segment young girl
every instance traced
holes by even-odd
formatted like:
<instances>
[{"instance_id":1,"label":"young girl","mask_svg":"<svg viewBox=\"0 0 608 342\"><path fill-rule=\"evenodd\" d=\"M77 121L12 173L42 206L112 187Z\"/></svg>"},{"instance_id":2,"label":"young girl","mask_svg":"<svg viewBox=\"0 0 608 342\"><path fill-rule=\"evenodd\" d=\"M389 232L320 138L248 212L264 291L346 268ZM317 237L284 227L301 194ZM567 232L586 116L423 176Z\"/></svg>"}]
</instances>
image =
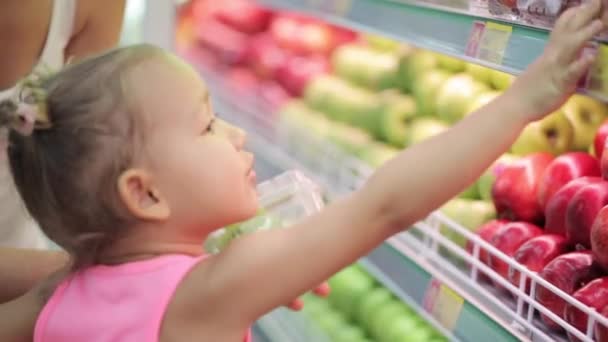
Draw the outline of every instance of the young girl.
<instances>
[{"instance_id":1,"label":"young girl","mask_svg":"<svg viewBox=\"0 0 608 342\"><path fill-rule=\"evenodd\" d=\"M71 269L0 309L0 341L70 341L243 341L251 323L264 314L294 298L373 249L390 236L413 224L462 190L508 148L525 125L559 108L595 57L579 53L587 41L602 29L599 0L594 0L578 9L566 12L557 23L543 54L501 97L455 125L450 131L406 150L378 170L361 189L293 227L250 234L234 241L225 251L211 257L201 253L205 238L216 229L254 216L257 207L252 154L244 150L245 132L214 116L206 86L188 65L159 49L147 45L119 49L72 66L42 82L27 84L18 101L0 104L0 122L10 128L9 153L12 174L28 209L47 234L74 257Z\"/></svg>"}]
</instances>

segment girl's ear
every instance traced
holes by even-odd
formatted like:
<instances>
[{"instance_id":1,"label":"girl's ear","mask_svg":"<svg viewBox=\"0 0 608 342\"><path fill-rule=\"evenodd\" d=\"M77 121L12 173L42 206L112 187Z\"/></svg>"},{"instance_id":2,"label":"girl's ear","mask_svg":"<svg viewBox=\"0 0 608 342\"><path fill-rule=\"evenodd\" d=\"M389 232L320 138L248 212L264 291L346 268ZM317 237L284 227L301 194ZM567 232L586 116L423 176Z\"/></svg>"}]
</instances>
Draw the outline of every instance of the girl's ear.
<instances>
[{"instance_id":1,"label":"girl's ear","mask_svg":"<svg viewBox=\"0 0 608 342\"><path fill-rule=\"evenodd\" d=\"M160 191L155 185L151 176L143 170L139 169L129 169L121 174L118 180L118 188L121 199L131 214L140 219L150 221L162 221L167 219L170 215L170 208L168 203Z\"/></svg>"}]
</instances>

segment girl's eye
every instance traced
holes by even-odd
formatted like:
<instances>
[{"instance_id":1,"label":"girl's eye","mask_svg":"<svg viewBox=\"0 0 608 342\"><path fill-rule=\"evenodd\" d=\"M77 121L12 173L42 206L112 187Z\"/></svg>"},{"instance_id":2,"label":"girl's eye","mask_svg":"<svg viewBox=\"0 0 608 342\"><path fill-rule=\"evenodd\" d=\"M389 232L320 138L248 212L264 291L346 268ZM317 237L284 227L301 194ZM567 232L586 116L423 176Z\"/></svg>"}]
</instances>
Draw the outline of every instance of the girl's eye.
<instances>
[{"instance_id":1,"label":"girl's eye","mask_svg":"<svg viewBox=\"0 0 608 342\"><path fill-rule=\"evenodd\" d=\"M205 129L205 133L208 133L213 131L213 129L216 119L214 118L212 118L209 123L207 127Z\"/></svg>"}]
</instances>

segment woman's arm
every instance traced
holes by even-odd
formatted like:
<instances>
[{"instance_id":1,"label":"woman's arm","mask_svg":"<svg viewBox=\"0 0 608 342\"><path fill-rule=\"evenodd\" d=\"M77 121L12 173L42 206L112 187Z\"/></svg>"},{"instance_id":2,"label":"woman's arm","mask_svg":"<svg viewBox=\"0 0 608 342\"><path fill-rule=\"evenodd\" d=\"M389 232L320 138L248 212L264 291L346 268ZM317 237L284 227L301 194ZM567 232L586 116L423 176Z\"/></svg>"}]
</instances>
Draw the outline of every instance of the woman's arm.
<instances>
[{"instance_id":1,"label":"woman's arm","mask_svg":"<svg viewBox=\"0 0 608 342\"><path fill-rule=\"evenodd\" d=\"M4 303L12 300L24 294L30 290L38 283L59 269L65 266L69 259L66 253L59 251L51 251L11 248L0 248L0 303Z\"/></svg>"},{"instance_id":2,"label":"woman's arm","mask_svg":"<svg viewBox=\"0 0 608 342\"><path fill-rule=\"evenodd\" d=\"M75 31L66 49L65 54L66 58L72 58L76 61L81 59L113 48L118 44L122 28L126 0L108 0L104 1L94 0L79 0L76 14Z\"/></svg>"}]
</instances>

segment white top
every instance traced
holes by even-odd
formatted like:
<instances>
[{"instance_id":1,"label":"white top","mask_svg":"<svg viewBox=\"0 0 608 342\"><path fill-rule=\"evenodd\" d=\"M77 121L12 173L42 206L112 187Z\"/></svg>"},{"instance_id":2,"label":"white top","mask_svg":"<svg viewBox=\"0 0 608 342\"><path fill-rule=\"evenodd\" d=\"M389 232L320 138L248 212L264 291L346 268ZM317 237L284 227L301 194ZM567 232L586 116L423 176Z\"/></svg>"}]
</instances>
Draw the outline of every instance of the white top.
<instances>
[{"instance_id":1,"label":"white top","mask_svg":"<svg viewBox=\"0 0 608 342\"><path fill-rule=\"evenodd\" d=\"M46 249L50 246L48 241L42 233L35 222L29 216L18 194L11 176L7 160L6 150L4 148L0 153L0 246ZM44 65L54 69L60 69L64 64L65 59L64 51L71 38L75 16L77 0L53 0L52 16L44 48L35 69ZM0 91L0 100L13 96L16 91L16 87Z\"/></svg>"}]
</instances>

